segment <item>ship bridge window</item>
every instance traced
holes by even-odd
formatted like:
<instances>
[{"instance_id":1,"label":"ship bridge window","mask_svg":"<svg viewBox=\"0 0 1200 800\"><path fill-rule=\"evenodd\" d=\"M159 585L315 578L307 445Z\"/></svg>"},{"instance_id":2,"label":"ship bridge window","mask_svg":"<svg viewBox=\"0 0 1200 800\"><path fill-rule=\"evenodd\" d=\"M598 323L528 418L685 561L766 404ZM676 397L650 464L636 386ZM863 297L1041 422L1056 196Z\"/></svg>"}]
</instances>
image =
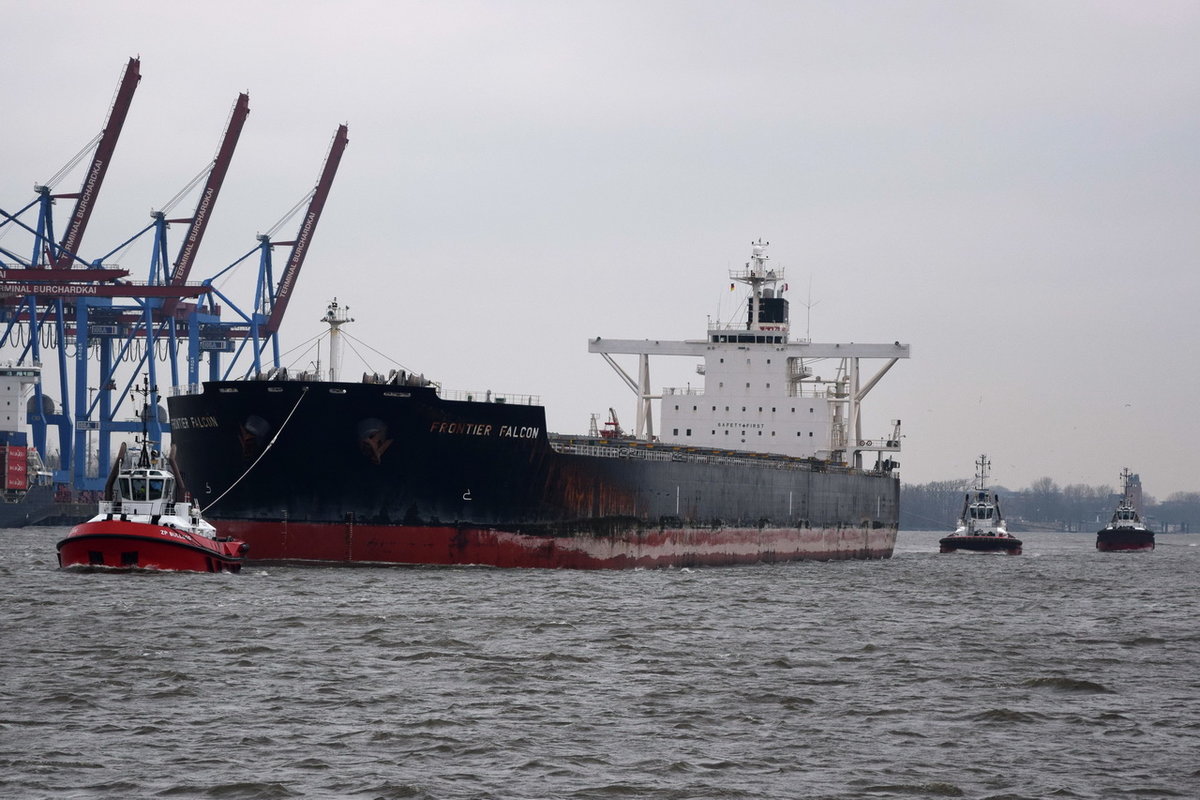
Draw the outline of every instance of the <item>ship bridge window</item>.
<instances>
[{"instance_id":1,"label":"ship bridge window","mask_svg":"<svg viewBox=\"0 0 1200 800\"><path fill-rule=\"evenodd\" d=\"M168 477L164 478L156 477L149 480L149 490L148 499L153 500L159 500L173 496L173 479Z\"/></svg>"},{"instance_id":2,"label":"ship bridge window","mask_svg":"<svg viewBox=\"0 0 1200 800\"><path fill-rule=\"evenodd\" d=\"M130 479L131 483L131 492L130 497L134 500L144 500L148 499L147 490L147 479L143 476L135 476Z\"/></svg>"},{"instance_id":3,"label":"ship bridge window","mask_svg":"<svg viewBox=\"0 0 1200 800\"><path fill-rule=\"evenodd\" d=\"M978 519L982 520L987 519L991 519L993 515L993 509L985 506L973 506L971 509L971 517L974 519Z\"/></svg>"}]
</instances>

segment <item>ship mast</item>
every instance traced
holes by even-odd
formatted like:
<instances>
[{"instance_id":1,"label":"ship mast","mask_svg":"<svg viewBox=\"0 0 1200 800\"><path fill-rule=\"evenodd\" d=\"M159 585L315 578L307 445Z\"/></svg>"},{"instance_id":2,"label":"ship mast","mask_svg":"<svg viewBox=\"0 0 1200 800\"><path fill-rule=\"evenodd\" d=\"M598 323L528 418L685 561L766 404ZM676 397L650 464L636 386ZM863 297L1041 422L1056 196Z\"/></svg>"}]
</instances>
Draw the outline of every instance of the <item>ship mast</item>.
<instances>
[{"instance_id":1,"label":"ship mast","mask_svg":"<svg viewBox=\"0 0 1200 800\"><path fill-rule=\"evenodd\" d=\"M982 490L986 490L988 471L990 467L990 461L984 453L975 463L978 469L976 476L976 488Z\"/></svg>"},{"instance_id":2,"label":"ship mast","mask_svg":"<svg viewBox=\"0 0 1200 800\"><path fill-rule=\"evenodd\" d=\"M787 306L782 297L782 291L776 289L776 284L784 278L784 269L768 267L767 263L769 258L764 251L770 244L760 239L752 243L752 258L742 270L730 270L730 279L749 285L751 293L748 310L746 329L751 331L766 330L787 332L788 328Z\"/></svg>"},{"instance_id":3,"label":"ship mast","mask_svg":"<svg viewBox=\"0 0 1200 800\"><path fill-rule=\"evenodd\" d=\"M335 297L328 307L325 316L320 320L329 325L329 380L334 383L339 380L341 348L340 329L341 325L355 321L349 315L348 306L340 306Z\"/></svg>"}]
</instances>

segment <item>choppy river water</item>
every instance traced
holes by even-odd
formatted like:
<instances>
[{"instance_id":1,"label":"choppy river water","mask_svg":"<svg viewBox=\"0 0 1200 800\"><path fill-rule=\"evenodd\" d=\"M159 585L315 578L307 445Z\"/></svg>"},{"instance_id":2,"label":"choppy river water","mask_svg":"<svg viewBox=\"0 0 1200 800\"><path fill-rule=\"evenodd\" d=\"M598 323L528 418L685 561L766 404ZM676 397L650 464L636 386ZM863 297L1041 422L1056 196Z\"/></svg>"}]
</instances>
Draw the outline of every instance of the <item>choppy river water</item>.
<instances>
[{"instance_id":1,"label":"choppy river water","mask_svg":"<svg viewBox=\"0 0 1200 800\"><path fill-rule=\"evenodd\" d=\"M883 561L620 572L530 571L477 568L342 568L250 567L240 575L63 573L56 568L53 545L66 529L0 530L0 797L11 798L891 798L1200 797L1200 536L1160 535L1154 553L1104 555L1094 550L1094 534L1027 534L1024 556L937 555L937 533L902 532L894 559Z\"/></svg>"}]
</instances>

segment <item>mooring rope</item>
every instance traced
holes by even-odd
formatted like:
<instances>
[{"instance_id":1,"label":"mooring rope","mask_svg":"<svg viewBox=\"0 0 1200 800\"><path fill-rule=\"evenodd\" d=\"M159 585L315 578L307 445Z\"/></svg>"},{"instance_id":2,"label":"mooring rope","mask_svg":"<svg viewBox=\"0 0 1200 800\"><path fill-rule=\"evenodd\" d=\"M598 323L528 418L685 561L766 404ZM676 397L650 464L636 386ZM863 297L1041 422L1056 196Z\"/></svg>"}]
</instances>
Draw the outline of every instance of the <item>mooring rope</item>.
<instances>
[{"instance_id":1,"label":"mooring rope","mask_svg":"<svg viewBox=\"0 0 1200 800\"><path fill-rule=\"evenodd\" d=\"M238 485L256 466L271 448L284 430L308 391L309 387L305 386L295 404L276 433L263 449L257 459L219 496L201 509L201 515L218 502Z\"/></svg>"}]
</instances>

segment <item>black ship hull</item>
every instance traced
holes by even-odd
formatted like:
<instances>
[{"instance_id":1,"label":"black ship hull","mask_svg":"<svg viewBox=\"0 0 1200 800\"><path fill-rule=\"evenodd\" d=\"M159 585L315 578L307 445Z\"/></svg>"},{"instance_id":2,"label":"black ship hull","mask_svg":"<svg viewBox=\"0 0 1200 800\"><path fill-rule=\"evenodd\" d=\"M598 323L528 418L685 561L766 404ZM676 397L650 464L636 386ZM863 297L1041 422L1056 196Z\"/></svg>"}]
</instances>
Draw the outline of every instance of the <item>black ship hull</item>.
<instances>
[{"instance_id":1,"label":"black ship hull","mask_svg":"<svg viewBox=\"0 0 1200 800\"><path fill-rule=\"evenodd\" d=\"M205 383L202 392L168 399L179 475L221 533L248 542L253 560L280 560L596 568L687 566L815 559L884 558L891 556L897 531L899 485L896 477L836 467L811 460L610 440L549 436L542 406L492 401L443 399L430 387L264 380Z\"/></svg>"},{"instance_id":2,"label":"black ship hull","mask_svg":"<svg viewBox=\"0 0 1200 800\"><path fill-rule=\"evenodd\" d=\"M1096 547L1098 551L1104 552L1137 551L1147 551L1155 549L1155 542L1154 533L1147 529L1136 529L1106 528L1099 531L1097 535Z\"/></svg>"},{"instance_id":3,"label":"black ship hull","mask_svg":"<svg viewBox=\"0 0 1200 800\"><path fill-rule=\"evenodd\" d=\"M1012 555L1022 555L1023 542L1019 539L1009 536L979 535L950 535L939 540L939 553L965 552L978 553L998 553Z\"/></svg>"}]
</instances>

